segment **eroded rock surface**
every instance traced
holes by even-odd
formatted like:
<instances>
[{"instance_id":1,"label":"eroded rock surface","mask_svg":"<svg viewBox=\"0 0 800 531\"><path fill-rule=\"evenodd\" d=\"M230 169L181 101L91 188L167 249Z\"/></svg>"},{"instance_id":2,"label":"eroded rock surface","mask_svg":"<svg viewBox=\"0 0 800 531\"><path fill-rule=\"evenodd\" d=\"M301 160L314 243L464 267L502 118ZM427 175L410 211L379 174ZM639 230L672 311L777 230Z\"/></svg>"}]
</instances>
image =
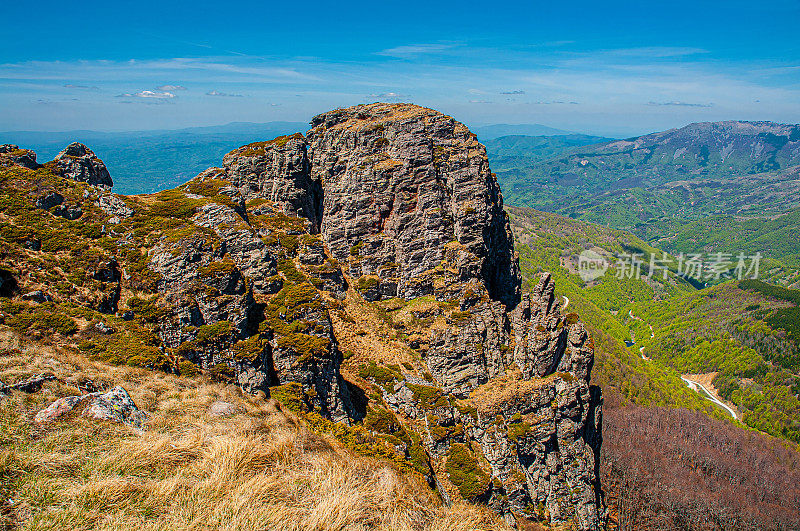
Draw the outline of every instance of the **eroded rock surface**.
<instances>
[{"instance_id":1,"label":"eroded rock surface","mask_svg":"<svg viewBox=\"0 0 800 531\"><path fill-rule=\"evenodd\" d=\"M92 185L109 189L113 186L113 181L104 163L91 150L81 143L76 142L69 145L57 155L53 162L54 171L65 177Z\"/></svg>"}]
</instances>

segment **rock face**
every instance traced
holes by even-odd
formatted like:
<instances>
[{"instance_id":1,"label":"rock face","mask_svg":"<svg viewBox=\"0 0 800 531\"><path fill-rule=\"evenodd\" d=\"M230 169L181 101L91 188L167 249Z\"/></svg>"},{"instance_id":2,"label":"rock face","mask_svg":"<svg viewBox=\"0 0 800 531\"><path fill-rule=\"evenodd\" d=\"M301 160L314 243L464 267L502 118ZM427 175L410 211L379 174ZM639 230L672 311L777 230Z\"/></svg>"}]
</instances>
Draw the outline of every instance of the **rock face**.
<instances>
[{"instance_id":1,"label":"rock face","mask_svg":"<svg viewBox=\"0 0 800 531\"><path fill-rule=\"evenodd\" d=\"M460 283L479 278L493 299L512 306L519 296L517 264L514 260L508 218L503 209L499 187L489 167L485 149L465 126L440 113L411 105L372 105L337 110L314 117L308 137L312 151L311 179L323 183L324 193L321 230L333 256L340 261L349 263L349 274L354 277L376 276L381 296L410 298L434 293L434 269L444 261L446 252L451 251L455 280Z\"/></svg>"},{"instance_id":2,"label":"rock face","mask_svg":"<svg viewBox=\"0 0 800 531\"><path fill-rule=\"evenodd\" d=\"M350 424L360 422L435 486L445 500L466 499L487 504L513 525L528 520L575 525L582 530L601 529L606 515L598 478L602 412L601 390L589 384L593 360L593 343L575 314L562 315L550 275L544 272L525 294L502 196L483 147L462 123L435 111L407 104L372 104L328 112L313 118L311 131L244 146L224 156L223 167L209 169L177 189L138 198L120 196L82 186L84 214L75 223L97 223L97 233L115 241L116 257L99 257L81 271L104 296L92 308L124 317L114 328L145 327L150 334L126 361L127 348L115 348L122 330L96 328L87 348L111 350L112 359L189 374L201 370L252 393L270 394L300 410ZM104 165L85 147L75 143L57 157L53 167L63 175L101 188L112 186ZM76 201L76 192L58 194L26 196L41 209L53 210ZM350 336L368 336L373 343L347 362L339 343L360 344ZM49 418L97 396L70 398L42 416ZM377 314L387 327L371 329L365 313Z\"/></svg>"},{"instance_id":3,"label":"rock face","mask_svg":"<svg viewBox=\"0 0 800 531\"><path fill-rule=\"evenodd\" d=\"M302 134L296 134L291 136L282 136L270 141L254 143L235 150L225 156L223 160L225 168L224 178L239 189L245 199L261 198L270 200L280 207L285 214L300 216L309 219L313 233L318 229L320 221L322 193L320 182L310 177L310 164L307 152L308 145Z\"/></svg>"},{"instance_id":4,"label":"rock face","mask_svg":"<svg viewBox=\"0 0 800 531\"><path fill-rule=\"evenodd\" d=\"M82 144L76 142L69 145L57 155L53 162L54 170L64 177L96 186L109 189L113 186L113 182L105 165L92 151Z\"/></svg>"}]
</instances>

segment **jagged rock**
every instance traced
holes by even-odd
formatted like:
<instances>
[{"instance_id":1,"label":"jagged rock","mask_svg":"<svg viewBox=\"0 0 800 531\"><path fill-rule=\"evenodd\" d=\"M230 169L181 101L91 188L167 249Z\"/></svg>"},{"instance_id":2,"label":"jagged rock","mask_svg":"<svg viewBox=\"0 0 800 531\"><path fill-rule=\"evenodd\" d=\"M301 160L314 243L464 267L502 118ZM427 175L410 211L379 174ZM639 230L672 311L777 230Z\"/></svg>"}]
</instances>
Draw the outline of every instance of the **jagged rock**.
<instances>
[{"instance_id":1,"label":"jagged rock","mask_svg":"<svg viewBox=\"0 0 800 531\"><path fill-rule=\"evenodd\" d=\"M60 194L56 192L51 192L43 196L37 197L35 204L37 208L42 209L48 210L58 205L61 205L64 201L64 197Z\"/></svg>"},{"instance_id":2,"label":"jagged rock","mask_svg":"<svg viewBox=\"0 0 800 531\"><path fill-rule=\"evenodd\" d=\"M11 144L0 145L0 161L8 161L9 163L33 170L37 169L41 167L36 160L36 155L33 151L25 149L20 149L19 146Z\"/></svg>"},{"instance_id":3,"label":"jagged rock","mask_svg":"<svg viewBox=\"0 0 800 531\"><path fill-rule=\"evenodd\" d=\"M562 315L549 274L542 274L530 293L525 294L502 196L483 147L462 123L434 111L411 105L372 104L337 110L314 117L310 132L244 146L225 156L223 168L210 168L172 194L189 209L154 232L158 241L148 252L148 266L157 292L154 328L162 355L176 356L179 373L190 361L212 376L238 385L247 392L278 396L290 389L306 407L338 422L358 421L368 400L341 376L342 355L337 338L332 313L348 309L332 297L343 297L350 286L370 302L396 297L406 300L385 301L408 319L398 323L382 308L395 348L409 352L418 378L403 373L399 366L374 367L378 377L360 375L382 392L386 405L415 433L412 442L389 441L400 456L414 450L445 500L467 499L484 503L516 525L523 517L563 525L573 520L581 531L600 529L605 513L598 477L602 396L589 382L594 355L591 339L575 314ZM115 260L102 263L90 274L110 296L135 270L127 265L121 275ZM457 457L475 460L475 483L464 491L446 469ZM128 214L123 199L104 194L97 201L111 221ZM71 409L90 398L67 398L53 410Z\"/></svg>"},{"instance_id":4,"label":"jagged rock","mask_svg":"<svg viewBox=\"0 0 800 531\"><path fill-rule=\"evenodd\" d=\"M54 171L67 178L109 190L113 185L113 181L104 163L91 150L81 143L76 142L69 145L57 155L53 162Z\"/></svg>"},{"instance_id":5,"label":"jagged rock","mask_svg":"<svg viewBox=\"0 0 800 531\"><path fill-rule=\"evenodd\" d=\"M245 199L258 198L268 199L280 205L285 214L297 215L308 219L313 233L319 225L319 215L321 211L322 191L319 181L311 179L306 139L300 134L280 137L270 141L253 143L233 151L224 157L225 178L240 190Z\"/></svg>"},{"instance_id":6,"label":"jagged rock","mask_svg":"<svg viewBox=\"0 0 800 531\"><path fill-rule=\"evenodd\" d=\"M124 219L134 215L134 211L132 208L128 207L124 200L115 194L109 194L107 195L103 195L98 198L98 205L101 210L113 218L117 218L117 222L118 224L120 219Z\"/></svg>"},{"instance_id":7,"label":"jagged rock","mask_svg":"<svg viewBox=\"0 0 800 531\"><path fill-rule=\"evenodd\" d=\"M351 276L377 275L386 286L385 295L411 298L433 292L433 280L425 281L426 274L442 263L447 243L458 247L460 256L457 279L461 281L479 278L494 298L512 306L519 294L518 269L513 257L510 226L503 208L499 187L489 168L485 149L465 126L438 112L412 105L371 104L333 111L312 118L313 129L306 134L312 150L311 180L323 182L324 193L321 232L335 259L350 265Z\"/></svg>"},{"instance_id":8,"label":"jagged rock","mask_svg":"<svg viewBox=\"0 0 800 531\"><path fill-rule=\"evenodd\" d=\"M53 421L73 411L79 406L83 406L82 416L98 420L107 420L127 424L141 429L148 418L147 414L139 410L125 389L118 386L105 393L97 392L76 396L71 396L60 398L44 409L38 412L34 419L35 422L41 424Z\"/></svg>"}]
</instances>

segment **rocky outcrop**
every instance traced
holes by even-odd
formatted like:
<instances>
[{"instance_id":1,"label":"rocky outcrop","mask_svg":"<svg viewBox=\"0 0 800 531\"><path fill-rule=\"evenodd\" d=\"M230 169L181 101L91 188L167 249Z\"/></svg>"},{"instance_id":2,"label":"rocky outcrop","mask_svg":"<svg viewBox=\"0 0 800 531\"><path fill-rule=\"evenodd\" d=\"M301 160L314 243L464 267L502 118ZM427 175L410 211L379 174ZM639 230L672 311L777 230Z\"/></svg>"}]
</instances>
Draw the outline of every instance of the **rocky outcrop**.
<instances>
[{"instance_id":1,"label":"rocky outcrop","mask_svg":"<svg viewBox=\"0 0 800 531\"><path fill-rule=\"evenodd\" d=\"M270 200L280 207L285 214L299 216L309 220L311 230L316 231L320 222L319 218L322 193L320 182L310 177L310 164L307 152L307 142L301 133L290 136L282 136L270 141L253 143L233 151L224 157L223 162L225 169L224 178L238 188L245 199L260 198Z\"/></svg>"},{"instance_id":2,"label":"rocky outcrop","mask_svg":"<svg viewBox=\"0 0 800 531\"><path fill-rule=\"evenodd\" d=\"M287 257L258 243L271 238L263 228L252 232L233 219L256 224L260 216L280 214L307 220L305 226L276 239L291 242L293 264L326 292L343 293L348 277L353 288L370 301L395 297L410 300L427 295L458 310L434 309L429 328L409 331L409 347L418 350L432 381L423 381L408 375L382 394L387 406L422 432L422 443L434 466L434 481L446 497L459 496L483 500L513 523L518 518L545 519L557 524L574 520L580 529L598 529L604 514L597 473L600 443L601 395L588 384L593 360L592 342L574 314L562 316L551 277L544 273L530 293L522 295L521 279L502 196L482 146L465 126L440 113L411 105L377 104L333 111L313 118L310 132L245 146L226 155L223 168L208 170L197 179L227 183L234 188L228 194L245 214L216 205L202 208L195 222L218 233L235 265L262 293ZM328 312L312 285L288 283L267 304L262 328L266 346L263 364L276 384L300 383L310 406L340 421L354 410L338 368L342 360ZM447 491L454 483L443 470L464 455L482 455L487 467L475 488ZM458 401L477 404L474 410L456 407ZM366 379L384 385L385 376Z\"/></svg>"},{"instance_id":3,"label":"rocky outcrop","mask_svg":"<svg viewBox=\"0 0 800 531\"><path fill-rule=\"evenodd\" d=\"M309 132L244 146L224 156L223 167L209 169L177 189L138 198L123 198L94 189L27 197L50 212L79 200L85 211L80 223L99 222L97 232L114 241L117 257L98 259L83 271L105 297L92 299L91 307L110 314L127 304L117 327L133 321L151 332L137 359L184 374L201 371L240 386L245 392L290 396L295 407L346 423L362 421L416 470L426 475L445 500L465 499L488 504L511 524L532 520L575 525L582 530L600 529L606 514L598 480L602 398L599 389L589 385L593 360L593 343L575 314L563 315L549 274L541 274L529 293L524 292L502 196L483 147L462 123L435 111L411 105L372 104L333 111L315 117ZM73 144L53 164L63 175L100 187L111 185L92 152ZM353 358L370 360L361 366L345 365L356 382L345 381L340 341L354 341L348 335L370 336L370 349ZM111 327L94 327L90 349L119 334ZM369 329L359 312L372 312L387 328ZM66 401L54 409L76 407ZM118 348L113 359L125 358Z\"/></svg>"},{"instance_id":4,"label":"rocky outcrop","mask_svg":"<svg viewBox=\"0 0 800 531\"><path fill-rule=\"evenodd\" d=\"M455 280L465 282L478 277L494 299L512 307L519 295L518 271L514 259L508 218L503 209L501 192L488 164L485 149L464 125L443 114L416 106L376 104L337 110L317 116L312 121L313 129L306 134L312 150L311 179L324 183L321 232L334 257L348 266L350 276L376 276L381 296L411 298L435 292L435 268L444 261L447 244L454 248Z\"/></svg>"},{"instance_id":5,"label":"rocky outcrop","mask_svg":"<svg viewBox=\"0 0 800 531\"><path fill-rule=\"evenodd\" d=\"M8 164L20 166L32 170L34 170L40 167L36 160L36 155L33 151L25 149L20 149L19 146L11 144L0 145L0 163L4 162Z\"/></svg>"},{"instance_id":6,"label":"rocky outcrop","mask_svg":"<svg viewBox=\"0 0 800 531\"><path fill-rule=\"evenodd\" d=\"M113 182L105 165L93 152L83 144L75 142L68 146L58 154L52 163L54 171L64 177L77 181L84 182L93 186L109 189L113 186Z\"/></svg>"}]
</instances>

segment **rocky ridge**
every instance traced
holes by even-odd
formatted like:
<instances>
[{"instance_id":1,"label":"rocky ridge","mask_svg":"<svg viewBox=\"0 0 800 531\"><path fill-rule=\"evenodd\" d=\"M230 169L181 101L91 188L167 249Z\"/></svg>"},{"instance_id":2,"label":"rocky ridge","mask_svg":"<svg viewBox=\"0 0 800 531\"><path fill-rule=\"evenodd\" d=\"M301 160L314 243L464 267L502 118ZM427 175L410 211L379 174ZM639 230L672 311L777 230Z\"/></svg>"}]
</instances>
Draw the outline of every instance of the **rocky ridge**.
<instances>
[{"instance_id":1,"label":"rocky ridge","mask_svg":"<svg viewBox=\"0 0 800 531\"><path fill-rule=\"evenodd\" d=\"M211 168L178 189L143 197L110 195L111 177L91 151L74 143L53 162L39 166L31 152L3 145L0 161L6 168L3 185L21 192L0 206L4 219L0 236L15 245L0 259L18 266L13 276L24 292L41 291L51 302L7 304L12 320L31 334L39 329L23 315L43 313L55 316L66 303L107 315L109 333L82 332L81 350L100 359L189 374L199 370L235 382L248 392L269 394L297 409L349 424L361 423L437 488L444 498L485 502L513 525L522 519L575 524L581 529L599 529L605 516L598 476L602 400L599 389L588 384L594 355L591 340L575 314L562 315L550 277L543 273L533 291L524 294L503 198L482 146L467 128L448 116L413 105L375 104L336 110L314 117L310 132L244 146L225 156L222 168ZM71 287L55 292L25 264L46 255L54 258ZM78 227L88 234L81 249L42 237L46 231L60 233ZM365 310L379 316L383 323L372 332L357 328ZM367 341L392 349L392 356L363 348ZM82 265L77 273L65 262L70 257ZM64 204L81 214L63 215ZM64 334L75 334L65 321Z\"/></svg>"}]
</instances>

